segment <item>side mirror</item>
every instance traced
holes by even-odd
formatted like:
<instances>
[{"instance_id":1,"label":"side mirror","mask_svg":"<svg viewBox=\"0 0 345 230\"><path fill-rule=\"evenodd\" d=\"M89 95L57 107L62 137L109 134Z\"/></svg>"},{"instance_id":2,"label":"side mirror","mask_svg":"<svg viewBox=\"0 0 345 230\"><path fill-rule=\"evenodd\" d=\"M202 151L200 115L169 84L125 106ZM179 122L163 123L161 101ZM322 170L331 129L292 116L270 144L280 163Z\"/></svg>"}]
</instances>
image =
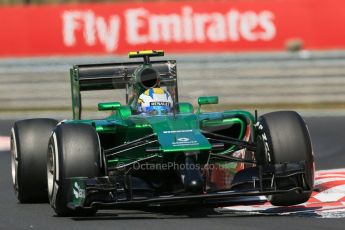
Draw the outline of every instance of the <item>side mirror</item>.
<instances>
[{"instance_id":1,"label":"side mirror","mask_svg":"<svg viewBox=\"0 0 345 230\"><path fill-rule=\"evenodd\" d=\"M201 105L212 104L218 104L218 96L203 96L198 98L198 103L199 105L197 113L199 114L200 113Z\"/></svg>"},{"instance_id":2,"label":"side mirror","mask_svg":"<svg viewBox=\"0 0 345 230\"><path fill-rule=\"evenodd\" d=\"M121 103L119 102L106 102L102 103L99 103L98 106L98 110L101 111L111 111L109 110L113 111L119 109L121 107Z\"/></svg>"},{"instance_id":3,"label":"side mirror","mask_svg":"<svg viewBox=\"0 0 345 230\"><path fill-rule=\"evenodd\" d=\"M200 105L211 104L218 104L218 96L203 96L198 98L198 103L200 107Z\"/></svg>"}]
</instances>

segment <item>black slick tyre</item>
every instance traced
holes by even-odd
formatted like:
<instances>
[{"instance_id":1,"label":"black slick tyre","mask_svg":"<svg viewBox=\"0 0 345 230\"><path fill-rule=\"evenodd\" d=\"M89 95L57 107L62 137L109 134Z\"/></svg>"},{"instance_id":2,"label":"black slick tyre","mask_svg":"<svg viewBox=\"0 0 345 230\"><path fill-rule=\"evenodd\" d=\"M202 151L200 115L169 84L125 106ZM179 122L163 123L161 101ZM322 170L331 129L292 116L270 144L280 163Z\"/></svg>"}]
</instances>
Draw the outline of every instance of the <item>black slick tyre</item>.
<instances>
[{"instance_id":1,"label":"black slick tyre","mask_svg":"<svg viewBox=\"0 0 345 230\"><path fill-rule=\"evenodd\" d=\"M70 195L68 189L69 186L67 178L76 177L97 177L101 175L100 145L98 135L92 126L85 124L62 124L57 126L52 135L49 142L47 162L47 167L48 189L50 203L51 205L59 216L85 216L94 214L97 210L93 209L85 210L73 210L68 207L68 203Z\"/></svg>"},{"instance_id":2,"label":"black slick tyre","mask_svg":"<svg viewBox=\"0 0 345 230\"><path fill-rule=\"evenodd\" d=\"M49 138L53 130L57 124L57 121L53 119L45 119L33 119L23 120L15 122L11 132L11 169L13 185L17 198L20 203L29 203L46 202L48 201L47 188L46 162L46 154L48 147Z\"/></svg>"},{"instance_id":3,"label":"black slick tyre","mask_svg":"<svg viewBox=\"0 0 345 230\"><path fill-rule=\"evenodd\" d=\"M259 164L266 164L287 163L300 162L304 161L306 170L305 180L301 181L294 181L293 185L288 180L281 185L280 189L288 189L294 187L297 182L299 187L308 187L312 189L314 184L314 159L311 141L307 126L301 116L297 113L293 111L280 111L266 114L259 118L257 130L258 130L258 147L256 157ZM309 199L311 192L306 193L290 192L288 193L271 195L267 197L271 204L277 206L286 206L298 204L305 202Z\"/></svg>"}]
</instances>

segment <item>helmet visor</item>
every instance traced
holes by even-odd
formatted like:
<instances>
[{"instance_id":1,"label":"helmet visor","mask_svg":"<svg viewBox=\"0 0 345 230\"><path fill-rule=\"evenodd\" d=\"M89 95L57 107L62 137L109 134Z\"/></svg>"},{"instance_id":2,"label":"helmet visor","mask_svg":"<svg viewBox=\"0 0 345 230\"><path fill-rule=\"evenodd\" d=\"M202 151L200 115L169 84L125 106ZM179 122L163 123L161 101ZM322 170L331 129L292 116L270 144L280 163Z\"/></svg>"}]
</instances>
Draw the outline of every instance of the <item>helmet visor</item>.
<instances>
[{"instance_id":1,"label":"helmet visor","mask_svg":"<svg viewBox=\"0 0 345 230\"><path fill-rule=\"evenodd\" d=\"M152 115L165 115L171 112L171 108L168 106L149 106L148 108L147 106L145 113Z\"/></svg>"}]
</instances>

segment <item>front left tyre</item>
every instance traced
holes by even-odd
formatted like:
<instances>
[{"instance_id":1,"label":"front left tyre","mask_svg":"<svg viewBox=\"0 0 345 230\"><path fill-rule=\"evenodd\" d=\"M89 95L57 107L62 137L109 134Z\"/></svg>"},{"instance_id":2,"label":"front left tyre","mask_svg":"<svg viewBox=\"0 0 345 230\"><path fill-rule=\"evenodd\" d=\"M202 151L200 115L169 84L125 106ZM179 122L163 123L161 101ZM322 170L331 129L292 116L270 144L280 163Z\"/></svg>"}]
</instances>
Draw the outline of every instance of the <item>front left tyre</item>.
<instances>
[{"instance_id":1,"label":"front left tyre","mask_svg":"<svg viewBox=\"0 0 345 230\"><path fill-rule=\"evenodd\" d=\"M31 203L46 202L48 201L47 190L46 159L46 154L48 147L49 138L53 130L57 124L57 121L53 119L45 119L28 119L15 122L11 132L11 171L14 190L17 197L20 203Z\"/></svg>"},{"instance_id":2,"label":"front left tyre","mask_svg":"<svg viewBox=\"0 0 345 230\"><path fill-rule=\"evenodd\" d=\"M68 205L71 195L69 192L70 183L69 178L78 177L86 177L90 178L102 176L101 167L101 152L99 138L97 133L93 126L85 124L61 124L56 127L50 139L48 148L47 167L48 191L50 203L51 205L59 216L85 216L94 214L97 210L93 209L83 210L73 210Z\"/></svg>"}]
</instances>

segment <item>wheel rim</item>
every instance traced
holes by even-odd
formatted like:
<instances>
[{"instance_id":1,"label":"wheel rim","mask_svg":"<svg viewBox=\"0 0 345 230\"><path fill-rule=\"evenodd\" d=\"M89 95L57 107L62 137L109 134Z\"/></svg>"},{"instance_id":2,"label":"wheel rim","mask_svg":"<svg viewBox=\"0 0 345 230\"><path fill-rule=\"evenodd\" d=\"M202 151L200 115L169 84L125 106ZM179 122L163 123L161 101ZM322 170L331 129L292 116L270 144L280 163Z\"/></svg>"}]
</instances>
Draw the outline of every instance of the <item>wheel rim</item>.
<instances>
[{"instance_id":1,"label":"wheel rim","mask_svg":"<svg viewBox=\"0 0 345 230\"><path fill-rule=\"evenodd\" d=\"M11 140L10 145L11 143L11 167L12 181L14 189L16 194L18 194L18 157L16 144L14 134L12 130Z\"/></svg>"},{"instance_id":2,"label":"wheel rim","mask_svg":"<svg viewBox=\"0 0 345 230\"><path fill-rule=\"evenodd\" d=\"M49 145L48 151L47 164L47 178L48 190L49 198L50 200L53 194L54 181L55 171L55 154L54 147L53 145Z\"/></svg>"}]
</instances>

